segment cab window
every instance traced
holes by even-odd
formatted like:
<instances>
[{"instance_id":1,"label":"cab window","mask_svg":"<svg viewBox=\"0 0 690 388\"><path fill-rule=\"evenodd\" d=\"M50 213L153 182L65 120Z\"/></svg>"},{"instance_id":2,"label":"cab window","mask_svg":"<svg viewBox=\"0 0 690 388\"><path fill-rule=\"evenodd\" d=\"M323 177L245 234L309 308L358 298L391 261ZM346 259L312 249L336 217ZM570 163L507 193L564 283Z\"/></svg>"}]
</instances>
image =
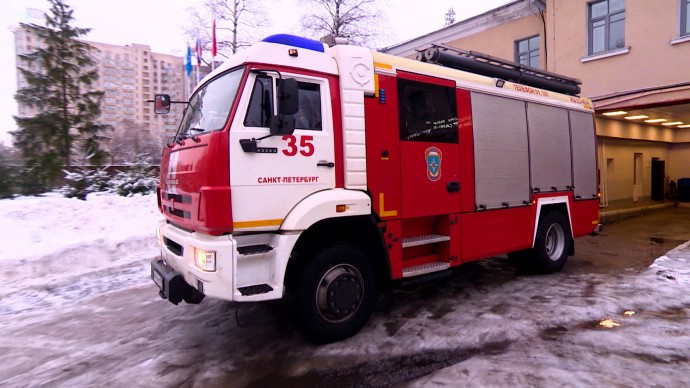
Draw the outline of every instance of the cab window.
<instances>
[{"instance_id":1,"label":"cab window","mask_svg":"<svg viewBox=\"0 0 690 388\"><path fill-rule=\"evenodd\" d=\"M458 123L455 90L454 88L403 79L398 79L399 119L400 140L412 141L458 143Z\"/></svg>"},{"instance_id":2,"label":"cab window","mask_svg":"<svg viewBox=\"0 0 690 388\"><path fill-rule=\"evenodd\" d=\"M273 82L273 78L269 76L260 75L256 77L244 122L244 127L269 127L271 118L275 113L273 108L275 104ZM295 128L306 130L322 130L321 93L319 84L306 82L298 82L299 111L295 114Z\"/></svg>"},{"instance_id":3,"label":"cab window","mask_svg":"<svg viewBox=\"0 0 690 388\"><path fill-rule=\"evenodd\" d=\"M318 130L322 130L322 123L321 100L320 85L318 84L303 82L298 82L299 104L299 109L295 116L295 129Z\"/></svg>"},{"instance_id":4,"label":"cab window","mask_svg":"<svg viewBox=\"0 0 690 388\"><path fill-rule=\"evenodd\" d=\"M244 127L269 127L270 120L274 113L273 107L274 95L273 90L272 77L260 75L256 77L244 123Z\"/></svg>"}]
</instances>

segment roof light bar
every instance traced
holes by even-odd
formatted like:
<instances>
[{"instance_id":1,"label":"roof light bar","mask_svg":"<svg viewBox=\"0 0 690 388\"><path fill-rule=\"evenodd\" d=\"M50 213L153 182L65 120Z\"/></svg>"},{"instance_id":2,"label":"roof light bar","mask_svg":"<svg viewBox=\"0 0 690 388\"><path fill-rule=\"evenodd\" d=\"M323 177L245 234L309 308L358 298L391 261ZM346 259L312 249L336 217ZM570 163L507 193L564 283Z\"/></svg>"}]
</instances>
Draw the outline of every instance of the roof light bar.
<instances>
[{"instance_id":1,"label":"roof light bar","mask_svg":"<svg viewBox=\"0 0 690 388\"><path fill-rule=\"evenodd\" d=\"M298 48L301 48L319 52L325 52L323 43L313 40L309 39L288 34L277 34L266 37L262 40L263 42L281 44Z\"/></svg>"}]
</instances>

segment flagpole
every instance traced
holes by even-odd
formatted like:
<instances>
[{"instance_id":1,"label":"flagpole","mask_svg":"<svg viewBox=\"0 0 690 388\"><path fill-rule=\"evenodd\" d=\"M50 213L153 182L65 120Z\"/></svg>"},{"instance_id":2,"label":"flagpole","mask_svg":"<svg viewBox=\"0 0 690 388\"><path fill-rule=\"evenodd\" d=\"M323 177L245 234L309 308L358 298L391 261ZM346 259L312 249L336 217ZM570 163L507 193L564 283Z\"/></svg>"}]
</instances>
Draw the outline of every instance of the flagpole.
<instances>
[{"instance_id":1,"label":"flagpole","mask_svg":"<svg viewBox=\"0 0 690 388\"><path fill-rule=\"evenodd\" d=\"M201 42L198 33L197 34L196 47L197 67L197 85L200 81L201 79L200 72L201 74L202 55L202 51Z\"/></svg>"},{"instance_id":2,"label":"flagpole","mask_svg":"<svg viewBox=\"0 0 690 388\"><path fill-rule=\"evenodd\" d=\"M211 46L212 58L212 71L215 70L215 61L217 48L216 47L216 23L215 18L214 16L212 23L212 42Z\"/></svg>"},{"instance_id":3,"label":"flagpole","mask_svg":"<svg viewBox=\"0 0 690 388\"><path fill-rule=\"evenodd\" d=\"M191 74L193 70L191 59L191 49L188 41L187 43L187 49L185 59L185 99L188 99L191 94L192 89L190 84L191 78Z\"/></svg>"}]
</instances>

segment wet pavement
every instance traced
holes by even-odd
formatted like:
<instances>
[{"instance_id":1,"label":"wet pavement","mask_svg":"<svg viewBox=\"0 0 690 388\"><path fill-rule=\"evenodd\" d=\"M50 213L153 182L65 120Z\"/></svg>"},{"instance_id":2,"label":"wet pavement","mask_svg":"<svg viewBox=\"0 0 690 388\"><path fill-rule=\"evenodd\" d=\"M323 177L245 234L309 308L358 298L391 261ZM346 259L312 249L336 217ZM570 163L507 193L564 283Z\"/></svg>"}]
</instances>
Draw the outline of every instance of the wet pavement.
<instances>
[{"instance_id":1,"label":"wet pavement","mask_svg":"<svg viewBox=\"0 0 690 388\"><path fill-rule=\"evenodd\" d=\"M577 239L575 254L560 274L537 276L520 273L503 257L463 265L452 278L397 291L391 298L382 299L371 321L357 336L335 344L317 346L309 344L287 324L285 306L279 302L243 305L207 300L200 305L174 305L159 299L148 277L148 262L157 250L154 245L136 245L141 255L132 265L115 267L48 285L31 285L0 296L0 386L182 386L186 387L429 386L681 386L690 384L690 277L687 271L690 246L673 252L649 269L655 259L690 238L690 208L669 208L609 224L599 236Z\"/></svg>"}]
</instances>

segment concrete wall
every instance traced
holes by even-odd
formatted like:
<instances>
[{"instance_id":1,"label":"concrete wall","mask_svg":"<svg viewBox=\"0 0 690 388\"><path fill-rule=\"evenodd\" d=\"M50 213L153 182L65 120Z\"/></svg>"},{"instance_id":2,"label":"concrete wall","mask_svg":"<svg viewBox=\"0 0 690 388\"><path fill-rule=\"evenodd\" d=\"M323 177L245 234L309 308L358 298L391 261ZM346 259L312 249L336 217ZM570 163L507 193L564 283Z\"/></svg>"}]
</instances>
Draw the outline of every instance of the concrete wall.
<instances>
[{"instance_id":1,"label":"concrete wall","mask_svg":"<svg viewBox=\"0 0 690 388\"><path fill-rule=\"evenodd\" d=\"M666 175L670 177L671 145L667 143L659 142L640 141L614 138L602 138L603 146L599 146L598 152L600 156L600 169L606 177L606 193L608 201L632 198L634 177L634 153L642 153L642 176L640 197L651 197L651 160L656 157L666 162Z\"/></svg>"},{"instance_id":2,"label":"concrete wall","mask_svg":"<svg viewBox=\"0 0 690 388\"><path fill-rule=\"evenodd\" d=\"M670 169L667 164L667 174L672 179L677 181L678 178L690 178L690 143L679 143L670 145L671 155Z\"/></svg>"},{"instance_id":3,"label":"concrete wall","mask_svg":"<svg viewBox=\"0 0 690 388\"><path fill-rule=\"evenodd\" d=\"M628 53L584 62L581 61L587 57L587 0L546 0L547 8L547 32L548 66L547 70L580 78L583 82L583 95L591 97L606 95L611 93L683 82L688 82L687 62L690 57L690 41L672 44L671 40L679 36L679 0L625 0L625 46L630 48Z\"/></svg>"},{"instance_id":4,"label":"concrete wall","mask_svg":"<svg viewBox=\"0 0 690 388\"><path fill-rule=\"evenodd\" d=\"M599 136L622 138L662 142L674 142L674 129L670 128L649 125L632 122L626 122L618 120L607 119L596 116L596 131Z\"/></svg>"}]
</instances>

